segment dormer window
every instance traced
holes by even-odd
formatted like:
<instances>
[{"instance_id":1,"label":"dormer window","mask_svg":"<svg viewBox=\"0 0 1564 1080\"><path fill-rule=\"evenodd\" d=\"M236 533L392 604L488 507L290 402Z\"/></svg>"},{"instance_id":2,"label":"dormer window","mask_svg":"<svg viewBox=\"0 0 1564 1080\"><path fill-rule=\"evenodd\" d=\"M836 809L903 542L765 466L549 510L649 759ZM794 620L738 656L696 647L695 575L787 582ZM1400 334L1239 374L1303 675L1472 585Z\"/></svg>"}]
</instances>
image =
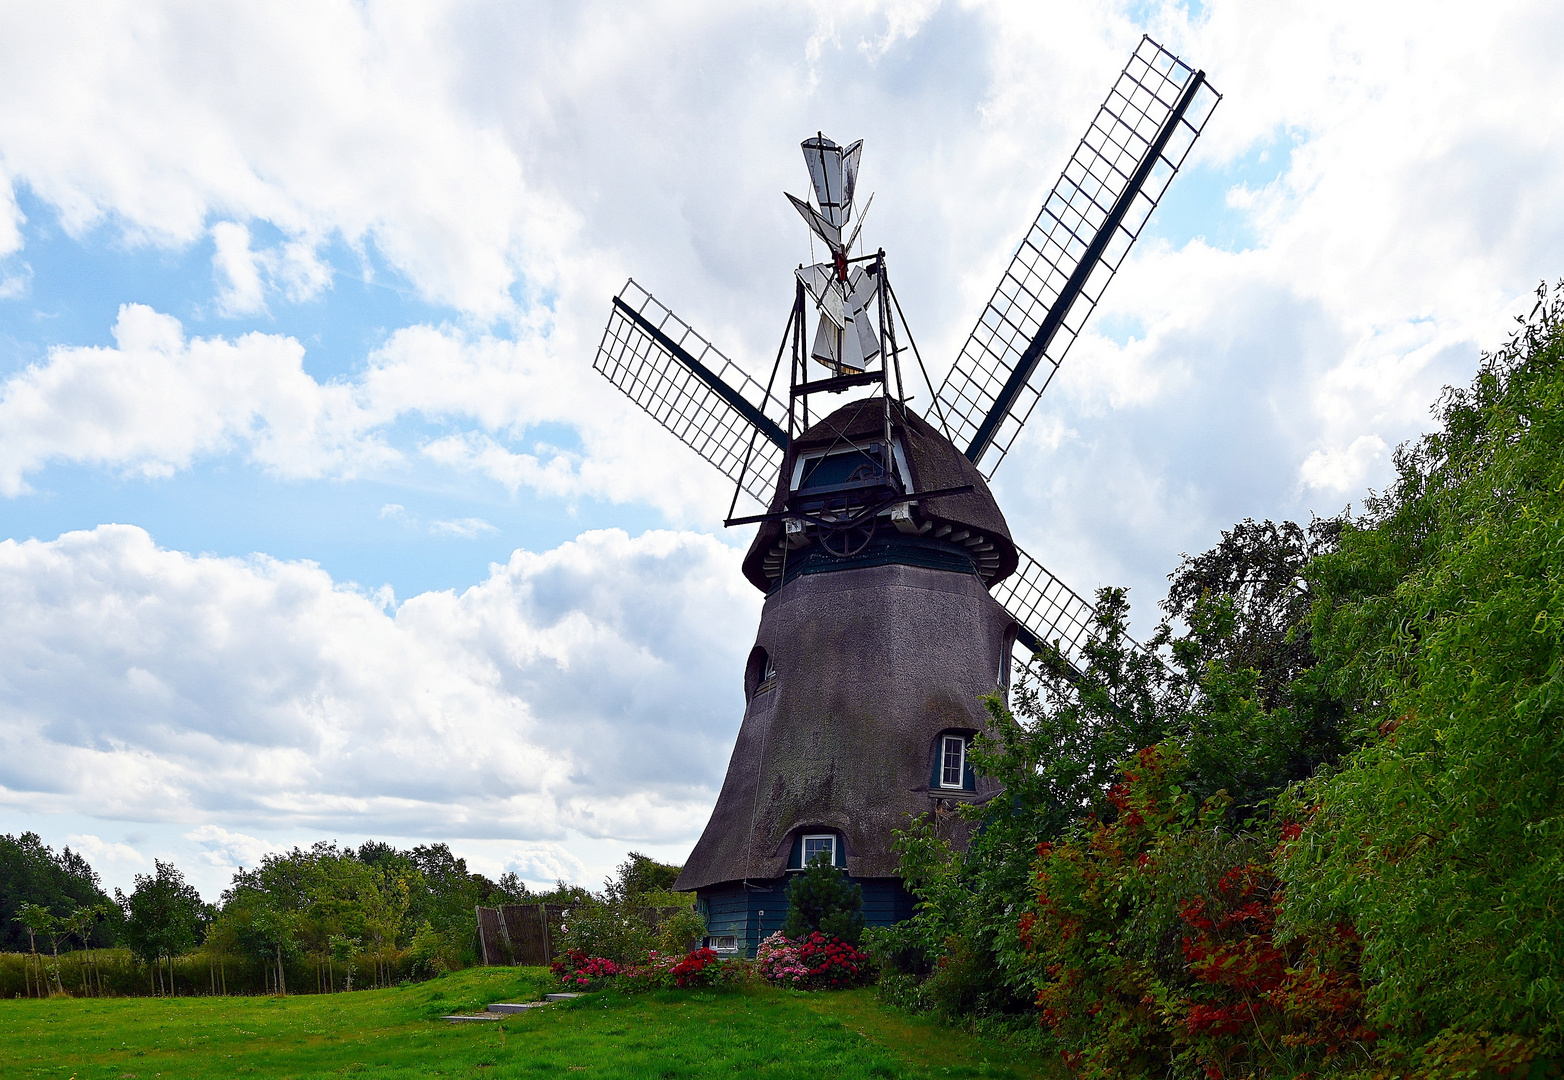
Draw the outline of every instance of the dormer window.
<instances>
[{"instance_id":1,"label":"dormer window","mask_svg":"<svg viewBox=\"0 0 1564 1080\"><path fill-rule=\"evenodd\" d=\"M965 785L966 761L966 739L958 735L947 735L941 737L941 747L939 767L939 787L947 789L963 789Z\"/></svg>"},{"instance_id":2,"label":"dormer window","mask_svg":"<svg viewBox=\"0 0 1564 1080\"><path fill-rule=\"evenodd\" d=\"M891 442L890 477L884 473L884 442L874 442L802 454L795 460L790 487L795 492L822 490L831 491L870 485L890 483L906 491L908 473L904 452L898 439Z\"/></svg>"},{"instance_id":3,"label":"dormer window","mask_svg":"<svg viewBox=\"0 0 1564 1080\"><path fill-rule=\"evenodd\" d=\"M843 843L839 833L826 831L808 832L801 831L792 835L786 867L788 873L797 873L807 869L815 859L824 860L827 865L843 868L845 864ZM817 830L825 827L816 825Z\"/></svg>"},{"instance_id":4,"label":"dormer window","mask_svg":"<svg viewBox=\"0 0 1564 1080\"><path fill-rule=\"evenodd\" d=\"M971 730L956 729L942 732L934 741L932 748L932 760L928 782L928 790L937 796L940 792L976 794L976 778L970 755L972 740L976 733Z\"/></svg>"},{"instance_id":5,"label":"dormer window","mask_svg":"<svg viewBox=\"0 0 1564 1080\"><path fill-rule=\"evenodd\" d=\"M832 866L836 865L836 837L830 833L820 835L805 835L802 839L802 864L806 869L818 860Z\"/></svg>"}]
</instances>

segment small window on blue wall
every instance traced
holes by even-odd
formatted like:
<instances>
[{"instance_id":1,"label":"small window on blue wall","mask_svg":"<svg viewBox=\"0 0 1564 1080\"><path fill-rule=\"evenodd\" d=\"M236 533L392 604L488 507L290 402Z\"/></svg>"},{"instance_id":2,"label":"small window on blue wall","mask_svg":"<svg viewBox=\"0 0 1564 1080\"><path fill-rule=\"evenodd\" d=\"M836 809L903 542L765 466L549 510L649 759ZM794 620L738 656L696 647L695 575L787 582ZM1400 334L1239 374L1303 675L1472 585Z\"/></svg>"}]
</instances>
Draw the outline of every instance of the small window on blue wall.
<instances>
[{"instance_id":1,"label":"small window on blue wall","mask_svg":"<svg viewBox=\"0 0 1564 1080\"><path fill-rule=\"evenodd\" d=\"M975 791L975 776L969 759L970 735L962 732L944 732L936 741L931 781L931 787L952 791Z\"/></svg>"}]
</instances>

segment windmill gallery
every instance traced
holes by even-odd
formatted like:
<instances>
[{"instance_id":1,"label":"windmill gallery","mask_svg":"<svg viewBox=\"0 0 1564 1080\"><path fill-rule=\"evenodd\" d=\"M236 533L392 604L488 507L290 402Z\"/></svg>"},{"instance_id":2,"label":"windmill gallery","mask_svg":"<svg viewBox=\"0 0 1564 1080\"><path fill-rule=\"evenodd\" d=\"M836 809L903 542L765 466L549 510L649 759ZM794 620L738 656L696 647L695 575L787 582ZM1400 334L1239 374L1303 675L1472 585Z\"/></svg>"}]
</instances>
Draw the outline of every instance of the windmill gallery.
<instances>
[{"instance_id":1,"label":"windmill gallery","mask_svg":"<svg viewBox=\"0 0 1564 1080\"><path fill-rule=\"evenodd\" d=\"M802 143L815 203L788 195L831 260L796 270L792 306L770 378L764 388L631 280L616 297L594 367L736 485L728 525L759 524L742 572L767 597L744 675L745 713L716 806L676 885L697 895L714 949L749 953L785 919L787 875L821 859L841 868L863 888L865 917L872 926L909 917L913 901L898 879L892 831L931 811L958 845L966 825L951 807L994 797L998 784L973 775L966 750L989 720L981 697L1008 688L1014 653L1050 641L1071 657L1090 633L1092 607L1015 544L987 484L1220 99L1203 75L1144 37L1051 192L925 416L908 406L902 369L927 375L889 279L885 251L853 254L859 231L853 223L862 142L841 147L821 134ZM865 388L869 392L821 416L811 400ZM741 492L765 508L762 514L733 517ZM787 387L778 385L784 355L789 357Z\"/></svg>"}]
</instances>

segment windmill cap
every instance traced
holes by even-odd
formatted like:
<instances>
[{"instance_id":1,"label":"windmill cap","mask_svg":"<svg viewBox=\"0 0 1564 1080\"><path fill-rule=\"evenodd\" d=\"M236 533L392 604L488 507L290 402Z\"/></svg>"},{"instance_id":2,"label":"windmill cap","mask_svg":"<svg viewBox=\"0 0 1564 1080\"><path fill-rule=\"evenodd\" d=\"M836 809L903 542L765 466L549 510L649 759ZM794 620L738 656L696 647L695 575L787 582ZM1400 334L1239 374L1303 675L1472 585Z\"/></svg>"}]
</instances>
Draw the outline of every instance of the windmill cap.
<instances>
[{"instance_id":1,"label":"windmill cap","mask_svg":"<svg viewBox=\"0 0 1564 1080\"><path fill-rule=\"evenodd\" d=\"M1014 571L1019 559L1005 519L977 468L947 438L911 410L893 401L890 406L893 436L901 447L909 474L908 502L916 502L917 518L932 525L923 535L933 541L940 532L954 545L956 535L965 532L959 543L983 549L972 553L985 585L991 587ZM884 399L874 396L847 403L794 438L785 454L769 512L778 514L785 508L797 459L803 455L841 445L845 439L866 446L884 434ZM762 522L742 564L745 577L763 592L770 592L782 577L776 567L778 551L787 544L782 521L774 519ZM971 484L972 491L919 502L917 492L962 487ZM790 560L808 555L807 549L786 554ZM887 536L896 536L895 530L881 522Z\"/></svg>"}]
</instances>

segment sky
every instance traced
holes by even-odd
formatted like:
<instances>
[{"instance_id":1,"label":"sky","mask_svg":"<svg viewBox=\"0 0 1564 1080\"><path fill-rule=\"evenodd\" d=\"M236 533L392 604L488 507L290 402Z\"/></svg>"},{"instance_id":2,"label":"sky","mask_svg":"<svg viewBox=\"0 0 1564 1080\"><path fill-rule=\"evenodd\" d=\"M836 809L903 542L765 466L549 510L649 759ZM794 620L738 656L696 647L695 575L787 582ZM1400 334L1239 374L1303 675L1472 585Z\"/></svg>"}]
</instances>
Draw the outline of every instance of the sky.
<instances>
[{"instance_id":1,"label":"sky","mask_svg":"<svg viewBox=\"0 0 1564 1080\"><path fill-rule=\"evenodd\" d=\"M816 132L865 143L859 191L875 194L864 242L885 248L896 291L937 384L1087 124L1144 32L1202 70L1224 99L993 483L1016 540L1078 591L1127 585L1140 633L1154 625L1169 571L1238 520L1336 514L1391 477L1393 447L1425 430L1442 385L1466 382L1543 281L1564 272L1564 8L1554 3L1172 2L603 3L339 2L215 5L142 1L120 4L0 3L0 833L29 830L86 854L111 888L172 859L209 899L265 854L317 840L448 843L478 871L597 886L630 849L682 863L713 806L743 710L742 673L762 599L738 572L749 531L721 528L732 487L590 369L613 294L632 276L751 374L766 375L810 239L782 192L808 188L797 143Z\"/></svg>"}]
</instances>

